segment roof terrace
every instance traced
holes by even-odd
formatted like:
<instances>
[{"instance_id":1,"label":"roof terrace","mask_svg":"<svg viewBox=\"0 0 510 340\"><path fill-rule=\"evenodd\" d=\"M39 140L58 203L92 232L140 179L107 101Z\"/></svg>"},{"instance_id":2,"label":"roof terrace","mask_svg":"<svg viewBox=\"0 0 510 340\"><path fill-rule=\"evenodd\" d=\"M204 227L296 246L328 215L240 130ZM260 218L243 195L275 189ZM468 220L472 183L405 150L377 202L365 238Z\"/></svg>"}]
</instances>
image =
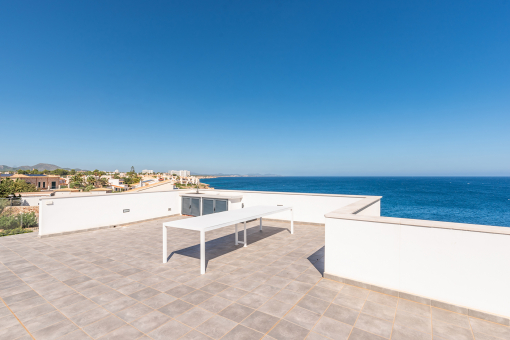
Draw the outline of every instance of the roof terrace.
<instances>
[{"instance_id":1,"label":"roof terrace","mask_svg":"<svg viewBox=\"0 0 510 340\"><path fill-rule=\"evenodd\" d=\"M422 289L419 285L398 287L378 272L390 270L380 261L391 262L385 251L388 238L384 228L411 224L412 228L426 228L426 232L467 232L483 239L497 237L496 242L506 242L508 235L474 226L475 231L456 230L459 226L417 226L418 222L408 223L401 219L376 221L378 198L365 198L350 196L340 197L346 205L336 212L337 216L324 218L325 224L310 222L316 216L304 210L294 194L274 199L294 206L296 222L293 234L288 233L290 222L280 219L264 219L263 232L259 231L258 221L248 224L249 247L234 246L234 226L229 226L206 233L207 272L201 276L199 239L196 231L168 228L168 248L171 255L167 264L161 261L162 223L186 217L176 215L109 228L41 238L35 233L0 238L0 339L302 339L510 339L508 319L498 313L490 314L452 304L404 292ZM103 196L41 200L42 215L50 218L50 211L67 202L91 202ZM112 195L110 199L123 200L122 197L161 201L159 193ZM485 298L488 290L500 291L493 277L484 277L486 292L470 291ZM361 243L356 232L368 227L376 230ZM315 195L324 209L331 211L326 195ZM455 276L445 273L439 287L447 286L446 280L456 282ZM249 204L254 200L254 192L243 192L243 200ZM470 283L456 286L463 295ZM432 298L442 295L440 291L430 293ZM272 200L269 194L263 198L266 203ZM359 214L355 218L341 217L350 214ZM353 233L351 223L359 223ZM473 271L477 272L477 264L472 262ZM384 247L380 251L374 239ZM349 247L349 242L363 253ZM351 251L350 256L338 251ZM121 207L110 204L109 209ZM79 208L86 213L86 205Z\"/></svg>"}]
</instances>

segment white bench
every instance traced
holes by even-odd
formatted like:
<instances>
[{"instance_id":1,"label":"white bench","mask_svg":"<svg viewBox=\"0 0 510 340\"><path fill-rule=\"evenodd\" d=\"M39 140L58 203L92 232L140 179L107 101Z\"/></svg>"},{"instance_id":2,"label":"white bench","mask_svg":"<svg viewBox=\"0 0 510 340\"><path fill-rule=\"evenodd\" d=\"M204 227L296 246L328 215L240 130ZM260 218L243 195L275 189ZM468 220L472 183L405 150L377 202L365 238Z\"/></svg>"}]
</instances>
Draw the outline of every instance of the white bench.
<instances>
[{"instance_id":1,"label":"white bench","mask_svg":"<svg viewBox=\"0 0 510 340\"><path fill-rule=\"evenodd\" d=\"M168 259L167 240L167 227L177 228L200 231L200 252L201 274L205 274L205 232L228 226L235 224L235 246L242 242L247 248L246 222L255 219L260 219L260 231L262 231L262 217L273 214L285 211L290 210L291 228L291 234L293 234L293 216L292 207L282 206L256 206L247 208L228 211L191 218L167 222L163 223L163 263L167 263ZM244 237L243 241L238 241L238 232L237 223L244 223Z\"/></svg>"}]
</instances>

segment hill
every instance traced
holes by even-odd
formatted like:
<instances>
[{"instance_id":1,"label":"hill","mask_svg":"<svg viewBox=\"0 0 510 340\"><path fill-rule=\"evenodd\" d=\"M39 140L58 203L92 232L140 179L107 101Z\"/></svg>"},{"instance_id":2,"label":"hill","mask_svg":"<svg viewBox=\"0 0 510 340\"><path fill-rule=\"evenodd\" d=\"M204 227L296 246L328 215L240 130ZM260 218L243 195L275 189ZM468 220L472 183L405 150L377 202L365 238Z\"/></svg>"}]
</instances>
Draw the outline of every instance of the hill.
<instances>
[{"instance_id":1,"label":"hill","mask_svg":"<svg viewBox=\"0 0 510 340\"><path fill-rule=\"evenodd\" d=\"M39 163L37 164L32 166L28 166L28 165L16 167L12 167L5 165L0 165L0 171L3 172L8 171L25 170L29 170L36 169L40 171L47 170L52 171L58 169L72 170L70 169L72 168L65 168L52 164L43 163ZM77 168L74 170L80 171L82 170Z\"/></svg>"}]
</instances>

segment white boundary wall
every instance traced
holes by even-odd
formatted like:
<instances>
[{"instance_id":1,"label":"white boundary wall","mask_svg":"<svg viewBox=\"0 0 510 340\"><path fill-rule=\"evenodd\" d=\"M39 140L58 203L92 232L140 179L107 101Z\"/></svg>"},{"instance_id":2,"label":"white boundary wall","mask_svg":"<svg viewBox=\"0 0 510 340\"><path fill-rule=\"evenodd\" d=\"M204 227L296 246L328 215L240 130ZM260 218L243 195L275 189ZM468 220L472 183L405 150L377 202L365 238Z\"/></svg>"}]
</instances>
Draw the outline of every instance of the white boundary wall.
<instances>
[{"instance_id":1,"label":"white boundary wall","mask_svg":"<svg viewBox=\"0 0 510 340\"><path fill-rule=\"evenodd\" d=\"M123 224L172 215L181 213L181 194L193 192L195 190L170 190L172 191L126 193L71 197L48 197L40 200L39 217L39 235L44 236ZM361 196L312 194L268 192L216 190L200 190L209 194L218 193L218 197L231 194L242 195L241 201L230 204L230 210L246 207L261 205L281 205L293 207L294 221L324 224L326 212L345 207L365 198ZM271 215L267 218L289 221L290 217L288 212ZM123 213L123 209L129 209L129 213Z\"/></svg>"},{"instance_id":2,"label":"white boundary wall","mask_svg":"<svg viewBox=\"0 0 510 340\"><path fill-rule=\"evenodd\" d=\"M359 220L327 218L326 225L325 258L325 273L399 291L507 317L510 315L510 235L505 233L507 228L501 227L501 233L480 232L459 229L464 225L456 224L450 228L426 227L406 224L406 219L399 219L400 223L381 223ZM472 229L476 226L465 224L466 229ZM431 225L438 222L420 221Z\"/></svg>"},{"instance_id":3,"label":"white boundary wall","mask_svg":"<svg viewBox=\"0 0 510 340\"><path fill-rule=\"evenodd\" d=\"M241 203L246 207L250 207L260 205L280 205L293 207L294 221L299 222L303 222L324 224L326 220L324 215L329 212L346 206L364 199L367 196L360 196L338 195L292 193L270 192L243 191L237 190L233 191L225 190L214 190L214 192L229 194L235 193L243 196ZM284 212L268 216L271 219L290 221L290 217L288 212ZM240 208L242 204L237 204L231 209Z\"/></svg>"},{"instance_id":4,"label":"white boundary wall","mask_svg":"<svg viewBox=\"0 0 510 340\"><path fill-rule=\"evenodd\" d=\"M74 232L83 230L118 225L167 216L180 214L180 198L177 190L168 192L134 193L97 195L89 196L57 198L53 197L41 199L39 209L39 236L46 236L52 234ZM124 213L123 209L129 209L129 212Z\"/></svg>"}]
</instances>

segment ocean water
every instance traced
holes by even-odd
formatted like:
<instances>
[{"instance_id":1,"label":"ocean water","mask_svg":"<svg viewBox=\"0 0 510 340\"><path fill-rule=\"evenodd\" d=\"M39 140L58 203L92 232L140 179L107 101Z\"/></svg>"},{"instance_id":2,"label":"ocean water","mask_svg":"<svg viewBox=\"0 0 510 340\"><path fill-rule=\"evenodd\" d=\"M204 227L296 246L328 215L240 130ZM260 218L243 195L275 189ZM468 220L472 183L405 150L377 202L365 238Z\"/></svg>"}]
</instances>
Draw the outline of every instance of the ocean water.
<instances>
[{"instance_id":1,"label":"ocean water","mask_svg":"<svg viewBox=\"0 0 510 340\"><path fill-rule=\"evenodd\" d=\"M369 195L383 196L381 203L381 216L408 218L441 221L510 227L510 177L222 177L220 178L202 179L201 182L206 183L217 189L293 192L336 194Z\"/></svg>"}]
</instances>

